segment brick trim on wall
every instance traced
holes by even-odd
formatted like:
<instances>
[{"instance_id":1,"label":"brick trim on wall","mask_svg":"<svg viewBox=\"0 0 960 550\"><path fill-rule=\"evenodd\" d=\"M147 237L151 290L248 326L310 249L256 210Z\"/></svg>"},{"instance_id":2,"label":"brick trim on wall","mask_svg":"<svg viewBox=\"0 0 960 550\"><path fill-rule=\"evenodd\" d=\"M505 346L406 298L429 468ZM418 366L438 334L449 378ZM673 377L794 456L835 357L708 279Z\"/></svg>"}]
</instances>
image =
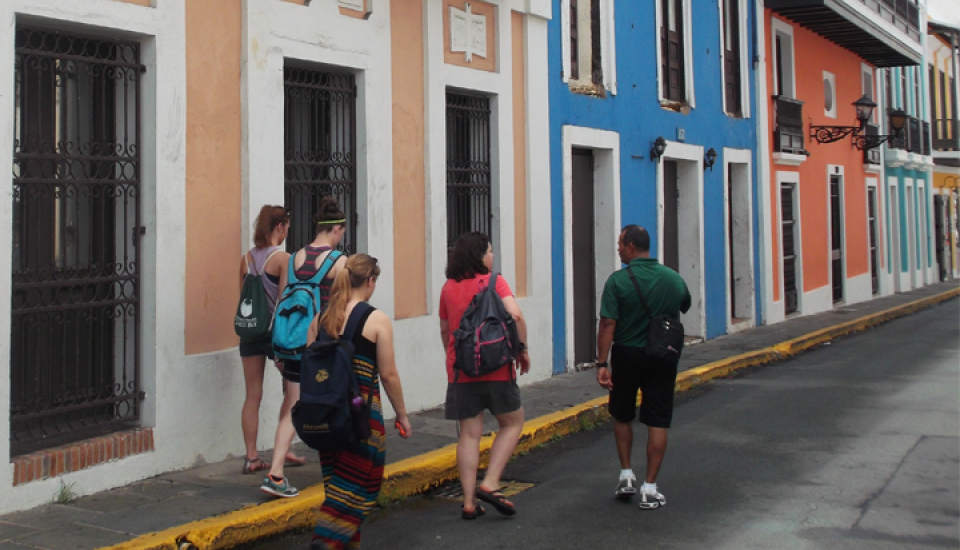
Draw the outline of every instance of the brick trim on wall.
<instances>
[{"instance_id":1,"label":"brick trim on wall","mask_svg":"<svg viewBox=\"0 0 960 550\"><path fill-rule=\"evenodd\" d=\"M153 428L140 428L83 441L73 444L15 457L11 461L14 466L13 486L17 486L33 481L56 477L62 474L79 471L100 464L138 454L154 451Z\"/></svg>"}]
</instances>

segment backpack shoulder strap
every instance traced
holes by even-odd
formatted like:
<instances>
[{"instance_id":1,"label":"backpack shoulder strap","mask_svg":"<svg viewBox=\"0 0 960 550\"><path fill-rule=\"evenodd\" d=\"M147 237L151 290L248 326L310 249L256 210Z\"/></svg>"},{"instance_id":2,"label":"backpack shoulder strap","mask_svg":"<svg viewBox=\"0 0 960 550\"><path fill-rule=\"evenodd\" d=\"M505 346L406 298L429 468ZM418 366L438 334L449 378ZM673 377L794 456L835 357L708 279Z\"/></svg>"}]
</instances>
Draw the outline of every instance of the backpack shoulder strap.
<instances>
[{"instance_id":1,"label":"backpack shoulder strap","mask_svg":"<svg viewBox=\"0 0 960 550\"><path fill-rule=\"evenodd\" d=\"M336 262L344 254L337 250L331 250L324 259L316 273L309 279L305 282L312 284L317 285L325 278Z\"/></svg>"},{"instance_id":2,"label":"backpack shoulder strap","mask_svg":"<svg viewBox=\"0 0 960 550\"><path fill-rule=\"evenodd\" d=\"M352 341L360 321L363 317L372 307L367 302L359 302L354 308L349 317L341 340Z\"/></svg>"},{"instance_id":3,"label":"backpack shoulder strap","mask_svg":"<svg viewBox=\"0 0 960 550\"><path fill-rule=\"evenodd\" d=\"M639 297L647 315L651 320L653 319L652 312L646 301L635 276L629 266L625 268L632 283Z\"/></svg>"},{"instance_id":4,"label":"backpack shoulder strap","mask_svg":"<svg viewBox=\"0 0 960 550\"><path fill-rule=\"evenodd\" d=\"M246 267L246 275L253 275L255 270L251 267L252 257L250 251L244 254L244 259Z\"/></svg>"}]
</instances>

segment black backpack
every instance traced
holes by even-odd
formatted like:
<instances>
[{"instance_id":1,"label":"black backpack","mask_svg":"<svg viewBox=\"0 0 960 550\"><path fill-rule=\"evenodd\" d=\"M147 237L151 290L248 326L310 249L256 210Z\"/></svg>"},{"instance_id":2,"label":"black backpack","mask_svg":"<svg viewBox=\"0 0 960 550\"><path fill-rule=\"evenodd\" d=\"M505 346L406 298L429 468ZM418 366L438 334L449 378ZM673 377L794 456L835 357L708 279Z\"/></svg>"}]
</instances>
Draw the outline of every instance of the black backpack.
<instances>
[{"instance_id":1,"label":"black backpack","mask_svg":"<svg viewBox=\"0 0 960 550\"><path fill-rule=\"evenodd\" d=\"M292 420L299 438L311 448L321 452L331 452L347 449L372 435L369 423L373 391L370 391L365 401L358 399L361 394L357 377L353 369L354 349L352 341L358 325L366 312L372 308L369 304L362 302L355 306L348 319L344 333L340 339L333 338L323 329L319 329L317 340L303 352L300 371L300 398L292 410Z\"/></svg>"},{"instance_id":2,"label":"black backpack","mask_svg":"<svg viewBox=\"0 0 960 550\"><path fill-rule=\"evenodd\" d=\"M648 356L678 363L684 344L684 328L681 322L672 316L664 315L653 316L652 311L648 305L633 272L628 265L626 269L650 321L648 333L648 340L646 350Z\"/></svg>"},{"instance_id":3,"label":"black backpack","mask_svg":"<svg viewBox=\"0 0 960 550\"><path fill-rule=\"evenodd\" d=\"M456 359L454 369L468 376L475 377L491 373L514 361L519 352L519 336L514 319L506 310L502 300L496 291L496 280L499 274L495 273L490 276L487 286L476 294L461 318L458 330L454 331Z\"/></svg>"}]
</instances>

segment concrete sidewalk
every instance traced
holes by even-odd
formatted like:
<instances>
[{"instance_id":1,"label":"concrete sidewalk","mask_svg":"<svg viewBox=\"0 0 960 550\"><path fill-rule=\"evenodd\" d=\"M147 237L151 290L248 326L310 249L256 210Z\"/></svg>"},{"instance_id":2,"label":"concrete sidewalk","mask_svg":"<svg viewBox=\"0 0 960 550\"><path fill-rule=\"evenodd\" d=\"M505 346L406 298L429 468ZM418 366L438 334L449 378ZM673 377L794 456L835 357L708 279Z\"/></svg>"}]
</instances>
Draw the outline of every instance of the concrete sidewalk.
<instances>
[{"instance_id":1,"label":"concrete sidewalk","mask_svg":"<svg viewBox=\"0 0 960 550\"><path fill-rule=\"evenodd\" d=\"M292 483L302 489L301 497L288 500L270 500L257 490L262 476L240 475L240 458L164 475L95 495L0 517L0 550L47 549L89 549L115 545L115 549L180 548L225 548L312 524L315 510L323 498L321 469L313 453L307 466L287 470ZM817 315L790 319L777 325L760 327L686 348L680 367L678 392L741 368L779 360L841 335L852 333L960 295L960 285L955 281L837 309ZM387 463L382 499L401 498L455 478L455 425L442 419L442 410L432 410L410 415L416 437L404 441L388 429ZM578 431L583 426L606 418L605 393L595 384L593 371L562 375L522 388L527 421L518 450L528 450L556 436ZM480 448L488 450L491 438L487 437ZM491 420L487 429L496 428Z\"/></svg>"}]
</instances>

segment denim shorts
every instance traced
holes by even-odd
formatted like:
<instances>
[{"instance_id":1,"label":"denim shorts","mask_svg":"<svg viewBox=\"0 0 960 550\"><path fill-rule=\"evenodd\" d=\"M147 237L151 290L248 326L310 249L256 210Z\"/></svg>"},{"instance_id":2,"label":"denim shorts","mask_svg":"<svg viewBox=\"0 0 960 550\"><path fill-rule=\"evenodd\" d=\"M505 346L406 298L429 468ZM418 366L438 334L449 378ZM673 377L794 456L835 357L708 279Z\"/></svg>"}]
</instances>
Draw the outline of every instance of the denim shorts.
<instances>
[{"instance_id":1,"label":"denim shorts","mask_svg":"<svg viewBox=\"0 0 960 550\"><path fill-rule=\"evenodd\" d=\"M520 392L515 380L509 381L489 381L450 383L447 388L445 411L445 418L449 420L463 420L475 417L487 410L494 416L510 413L519 410L522 405Z\"/></svg>"}]
</instances>

